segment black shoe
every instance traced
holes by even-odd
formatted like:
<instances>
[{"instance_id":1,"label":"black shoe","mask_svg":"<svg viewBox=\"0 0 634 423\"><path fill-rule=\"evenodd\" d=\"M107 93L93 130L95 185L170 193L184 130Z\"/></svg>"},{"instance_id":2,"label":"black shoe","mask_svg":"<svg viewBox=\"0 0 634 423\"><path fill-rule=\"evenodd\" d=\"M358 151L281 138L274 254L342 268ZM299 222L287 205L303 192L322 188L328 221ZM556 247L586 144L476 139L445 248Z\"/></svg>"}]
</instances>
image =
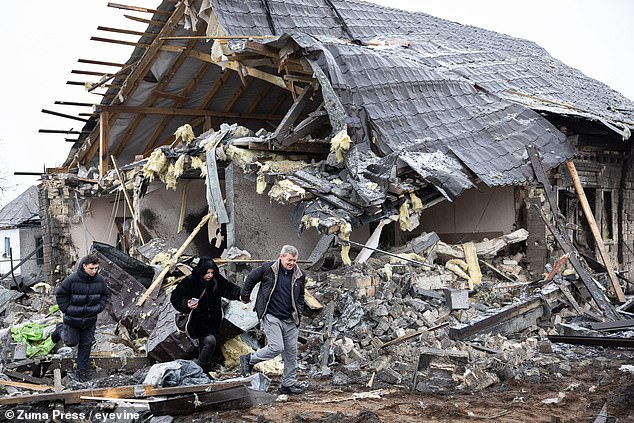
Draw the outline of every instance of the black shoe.
<instances>
[{"instance_id":1,"label":"black shoe","mask_svg":"<svg viewBox=\"0 0 634 423\"><path fill-rule=\"evenodd\" d=\"M240 355L240 367L241 375L244 377L248 376L252 371L254 366L254 365L250 364L250 362L251 354Z\"/></svg>"},{"instance_id":2,"label":"black shoe","mask_svg":"<svg viewBox=\"0 0 634 423\"><path fill-rule=\"evenodd\" d=\"M56 345L61 339L61 335L63 327L63 323L59 322L58 324L57 322L55 329L51 334L51 339Z\"/></svg>"},{"instance_id":3,"label":"black shoe","mask_svg":"<svg viewBox=\"0 0 634 423\"><path fill-rule=\"evenodd\" d=\"M282 385L279 390L279 392L283 394L296 395L300 394L304 392L304 389L297 384L293 384L295 385L288 386L284 386Z\"/></svg>"},{"instance_id":4,"label":"black shoe","mask_svg":"<svg viewBox=\"0 0 634 423\"><path fill-rule=\"evenodd\" d=\"M76 373L76 379L80 382L84 383L89 381L90 379L86 370L78 370Z\"/></svg>"}]
</instances>

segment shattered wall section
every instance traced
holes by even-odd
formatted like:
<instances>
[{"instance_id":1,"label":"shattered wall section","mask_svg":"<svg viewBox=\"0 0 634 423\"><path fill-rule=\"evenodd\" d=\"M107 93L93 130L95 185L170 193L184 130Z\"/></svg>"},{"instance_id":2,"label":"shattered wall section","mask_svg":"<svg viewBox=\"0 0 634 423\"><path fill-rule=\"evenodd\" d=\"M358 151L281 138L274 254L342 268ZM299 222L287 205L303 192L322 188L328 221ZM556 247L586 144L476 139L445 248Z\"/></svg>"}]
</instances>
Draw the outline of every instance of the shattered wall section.
<instances>
[{"instance_id":1,"label":"shattered wall section","mask_svg":"<svg viewBox=\"0 0 634 423\"><path fill-rule=\"evenodd\" d=\"M282 206L273 202L266 196L257 194L255 182L248 180L241 170L235 166L230 166L225 170L228 211L231 222L227 225L227 246L235 246L247 250L256 258L273 259L278 256L280 248L285 244L293 244L300 250L300 257L307 257L316 245L320 235L314 230L304 231L299 237L292 221L293 206Z\"/></svg>"},{"instance_id":2,"label":"shattered wall section","mask_svg":"<svg viewBox=\"0 0 634 423\"><path fill-rule=\"evenodd\" d=\"M47 283L55 284L63 279L71 269L72 259L76 252L70 233L70 212L74 209L71 189L64 182L67 175L61 174L49 174L47 179L43 179L40 191L40 214L42 230L44 257L44 270Z\"/></svg>"},{"instance_id":3,"label":"shattered wall section","mask_svg":"<svg viewBox=\"0 0 634 423\"><path fill-rule=\"evenodd\" d=\"M421 223L420 228L423 232L436 232L443 241L451 243L467 241L481 241L484 237L491 238L509 233L514 230L513 226L515 222L514 197L514 188L510 186L489 188L484 185L476 189L466 190L454 203L444 202L423 211L420 219Z\"/></svg>"}]
</instances>

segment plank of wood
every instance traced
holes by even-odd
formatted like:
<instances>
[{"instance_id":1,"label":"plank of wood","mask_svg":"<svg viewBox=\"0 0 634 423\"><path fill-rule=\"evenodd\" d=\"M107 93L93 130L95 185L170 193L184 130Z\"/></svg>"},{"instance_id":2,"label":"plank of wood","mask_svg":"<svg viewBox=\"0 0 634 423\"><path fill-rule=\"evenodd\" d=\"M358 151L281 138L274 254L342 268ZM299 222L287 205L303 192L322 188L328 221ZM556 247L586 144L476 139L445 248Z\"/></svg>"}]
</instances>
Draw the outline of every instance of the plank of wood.
<instances>
[{"instance_id":1,"label":"plank of wood","mask_svg":"<svg viewBox=\"0 0 634 423\"><path fill-rule=\"evenodd\" d=\"M107 401L121 403L138 403L147 404L153 400L123 398L105 397L97 396L82 396L79 398L83 400L100 401Z\"/></svg>"},{"instance_id":2,"label":"plank of wood","mask_svg":"<svg viewBox=\"0 0 634 423\"><path fill-rule=\"evenodd\" d=\"M308 307L313 310L319 310L323 309L323 305L306 289L305 290L305 302Z\"/></svg>"},{"instance_id":3,"label":"plank of wood","mask_svg":"<svg viewBox=\"0 0 634 423\"><path fill-rule=\"evenodd\" d=\"M623 320L615 322L610 322L590 323L590 327L595 330L603 330L624 329L634 327L634 319L626 319L628 320Z\"/></svg>"},{"instance_id":4,"label":"plank of wood","mask_svg":"<svg viewBox=\"0 0 634 423\"><path fill-rule=\"evenodd\" d=\"M126 187L126 183L124 178L120 170L116 160L114 156L110 155L110 158L112 162L121 186L124 196L126 203L133 218L133 223L134 225L142 245L146 243L145 242L143 236L136 217L137 215L135 212L132 202L128 194ZM108 113L106 112L101 112L106 115L100 118L100 122L102 119L106 121L109 119L107 117ZM101 133L103 137L103 129Z\"/></svg>"},{"instance_id":5,"label":"plank of wood","mask_svg":"<svg viewBox=\"0 0 634 423\"><path fill-rule=\"evenodd\" d=\"M248 380L238 382L225 382L195 385L189 385L173 387L157 388L150 385L131 385L116 387L85 389L70 391L65 391L58 393L44 393L0 398L0 405L19 404L23 404L44 401L62 400L67 404L74 404L82 402L81 396L111 397L109 398L145 398L155 396L187 394L206 391L209 392L226 388L248 384Z\"/></svg>"},{"instance_id":6,"label":"plank of wood","mask_svg":"<svg viewBox=\"0 0 634 423\"><path fill-rule=\"evenodd\" d=\"M40 385L49 385L54 382L49 378L40 378L32 376L22 372L5 369L3 372L5 375L22 382L27 382Z\"/></svg>"},{"instance_id":7,"label":"plank of wood","mask_svg":"<svg viewBox=\"0 0 634 423\"><path fill-rule=\"evenodd\" d=\"M562 221L554 191L548 180L543 164L539 156L539 152L535 146L529 144L526 149L537 180L543 186L546 196L551 208L554 212L556 226L552 225L538 206L538 210L544 222L564 252L570 254L569 260L577 272L591 296L604 314L606 318L613 320L620 320L619 314L603 292L598 288L589 272L580 261L578 252L566 234L565 225Z\"/></svg>"},{"instance_id":8,"label":"plank of wood","mask_svg":"<svg viewBox=\"0 0 634 423\"><path fill-rule=\"evenodd\" d=\"M174 260L178 259L193 240L198 233L211 217L211 213L209 213L203 217L200 222L197 226L192 232L182 245L177 251L172 258ZM170 267L168 264L161 272L146 291L139 299L136 304L140 307L144 303L151 293L155 288L159 287L164 277L166 276L170 269Z\"/></svg>"},{"instance_id":9,"label":"plank of wood","mask_svg":"<svg viewBox=\"0 0 634 423\"><path fill-rule=\"evenodd\" d=\"M54 386L48 385L42 385L23 382L12 381L6 380L0 380L0 385L16 387L25 389L41 391L44 390L54 390Z\"/></svg>"},{"instance_id":10,"label":"plank of wood","mask_svg":"<svg viewBox=\"0 0 634 423\"><path fill-rule=\"evenodd\" d=\"M598 228L592 211L589 204L574 164L572 161L568 160L566 164L573 181L576 191L587 221L589 225L597 247L606 269L613 289L619 303L624 303L626 299L608 255L602 237Z\"/></svg>"}]
</instances>

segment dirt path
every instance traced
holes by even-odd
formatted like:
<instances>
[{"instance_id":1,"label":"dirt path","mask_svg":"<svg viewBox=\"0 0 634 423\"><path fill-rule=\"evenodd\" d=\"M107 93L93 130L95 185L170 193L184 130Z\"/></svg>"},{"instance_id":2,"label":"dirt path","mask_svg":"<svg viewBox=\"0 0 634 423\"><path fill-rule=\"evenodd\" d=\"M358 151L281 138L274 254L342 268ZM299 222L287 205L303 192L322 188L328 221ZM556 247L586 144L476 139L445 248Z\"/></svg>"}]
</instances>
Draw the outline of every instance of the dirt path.
<instances>
[{"instance_id":1,"label":"dirt path","mask_svg":"<svg viewBox=\"0 0 634 423\"><path fill-rule=\"evenodd\" d=\"M597 369L590 366L578 367L567 376L549 375L552 380L533 382L512 380L476 393L453 393L431 394L412 393L406 389L392 386L383 386L381 398L353 399L360 392L373 392L377 390L356 385L341 387L331 385L328 380L320 381L311 380L311 385L305 394L291 397L286 401L249 409L206 414L206 418L224 422L351 422L396 422L400 423L441 422L460 422L487 421L504 423L527 422L593 422L603 405L607 402L608 415L617 417L619 422L634 422L634 375L618 370L624 359L613 359L605 369ZM274 382L271 392L275 394L277 386ZM547 399L554 403L544 403Z\"/></svg>"}]
</instances>

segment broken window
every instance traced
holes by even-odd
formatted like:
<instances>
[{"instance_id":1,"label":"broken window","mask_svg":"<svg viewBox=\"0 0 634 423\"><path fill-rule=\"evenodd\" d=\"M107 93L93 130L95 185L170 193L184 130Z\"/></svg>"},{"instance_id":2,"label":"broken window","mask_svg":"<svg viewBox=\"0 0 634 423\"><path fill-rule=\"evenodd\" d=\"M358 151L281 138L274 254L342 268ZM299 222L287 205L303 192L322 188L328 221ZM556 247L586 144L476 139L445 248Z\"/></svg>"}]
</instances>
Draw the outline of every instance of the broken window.
<instances>
[{"instance_id":1,"label":"broken window","mask_svg":"<svg viewBox=\"0 0 634 423\"><path fill-rule=\"evenodd\" d=\"M39 265L43 265L44 263L43 237L37 237L35 238L36 252L36 264Z\"/></svg>"},{"instance_id":2,"label":"broken window","mask_svg":"<svg viewBox=\"0 0 634 423\"><path fill-rule=\"evenodd\" d=\"M612 209L612 191L603 191L602 200L601 230L601 233L603 240L613 240L614 238L613 224Z\"/></svg>"}]
</instances>

